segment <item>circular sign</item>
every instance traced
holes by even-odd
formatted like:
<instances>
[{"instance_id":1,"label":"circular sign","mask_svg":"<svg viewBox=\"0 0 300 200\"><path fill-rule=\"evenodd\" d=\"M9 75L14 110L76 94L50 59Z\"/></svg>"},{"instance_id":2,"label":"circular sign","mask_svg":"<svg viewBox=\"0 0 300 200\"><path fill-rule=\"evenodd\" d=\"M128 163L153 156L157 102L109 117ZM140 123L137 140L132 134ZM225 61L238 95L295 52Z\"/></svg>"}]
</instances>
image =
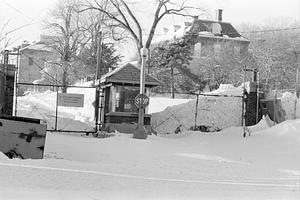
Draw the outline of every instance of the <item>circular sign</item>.
<instances>
[{"instance_id":1,"label":"circular sign","mask_svg":"<svg viewBox=\"0 0 300 200\"><path fill-rule=\"evenodd\" d=\"M135 98L135 105L139 108L144 108L149 105L149 97L144 94L138 94Z\"/></svg>"}]
</instances>

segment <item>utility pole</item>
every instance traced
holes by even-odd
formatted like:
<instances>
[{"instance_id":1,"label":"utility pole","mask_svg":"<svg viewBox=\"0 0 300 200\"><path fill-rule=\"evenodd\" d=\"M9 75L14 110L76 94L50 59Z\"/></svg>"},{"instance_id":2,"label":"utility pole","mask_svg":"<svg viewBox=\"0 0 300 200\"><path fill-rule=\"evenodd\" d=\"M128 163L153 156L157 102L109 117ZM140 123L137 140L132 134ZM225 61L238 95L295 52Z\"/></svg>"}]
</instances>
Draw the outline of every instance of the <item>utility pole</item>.
<instances>
[{"instance_id":1,"label":"utility pole","mask_svg":"<svg viewBox=\"0 0 300 200\"><path fill-rule=\"evenodd\" d=\"M97 41L97 62L96 73L95 82L99 81L98 82L98 85L96 86L95 99L95 132L98 133L99 127L99 107L100 91L100 87L101 69L102 51L102 34L101 30L98 34Z\"/></svg>"},{"instance_id":2,"label":"utility pole","mask_svg":"<svg viewBox=\"0 0 300 200\"><path fill-rule=\"evenodd\" d=\"M7 91L7 68L9 57L9 52L8 50L4 50L3 53L3 70L2 68L3 76L3 87L2 85L4 93L2 98L3 98L3 104L1 110L0 114L1 113L6 114L9 114L6 111L7 99L8 101L7 94L8 96Z\"/></svg>"},{"instance_id":3,"label":"utility pole","mask_svg":"<svg viewBox=\"0 0 300 200\"><path fill-rule=\"evenodd\" d=\"M144 126L144 112L145 108L149 103L149 98L144 94L145 92L145 69L146 59L148 52L148 48L147 50L144 46L141 50L142 60L140 74L140 94L136 96L135 100L135 104L138 105L139 108L138 123L137 127L134 132L133 138L140 139L146 139L148 134Z\"/></svg>"}]
</instances>

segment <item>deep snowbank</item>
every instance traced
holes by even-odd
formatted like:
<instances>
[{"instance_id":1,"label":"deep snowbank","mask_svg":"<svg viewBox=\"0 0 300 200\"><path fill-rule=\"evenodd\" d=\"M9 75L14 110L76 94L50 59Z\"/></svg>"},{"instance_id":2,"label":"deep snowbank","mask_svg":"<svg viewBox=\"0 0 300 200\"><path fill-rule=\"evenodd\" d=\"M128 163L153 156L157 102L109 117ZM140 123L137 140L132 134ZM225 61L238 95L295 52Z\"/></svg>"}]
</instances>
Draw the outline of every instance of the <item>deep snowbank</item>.
<instances>
[{"instance_id":1,"label":"deep snowbank","mask_svg":"<svg viewBox=\"0 0 300 200\"><path fill-rule=\"evenodd\" d=\"M153 113L151 121L152 127L161 134L174 133L175 129L181 125L181 130L188 130L196 124L197 127L203 125L212 127L216 129L221 129L232 126L238 126L242 123L241 119L242 107L242 103L241 98L231 97L216 97L200 96L199 99L197 111L197 116L195 115L196 111L196 100L192 100L186 103L167 108L163 111L158 113Z\"/></svg>"},{"instance_id":2,"label":"deep snowbank","mask_svg":"<svg viewBox=\"0 0 300 200\"><path fill-rule=\"evenodd\" d=\"M153 113L151 123L153 127L158 133L163 134L174 133L176 129L180 126L181 130L187 130L194 126L209 126L213 129L222 129L233 126L241 126L242 122L242 100L240 96L242 96L243 86L235 87L231 84L221 84L217 90L210 92L204 94L209 95L222 95L217 97L207 96L199 96L199 100L197 112L197 116L195 115L196 111L196 100L191 100L186 103L180 102L182 104L179 105L168 107L163 111L157 113ZM277 98L281 99L282 106L286 113L286 119L294 119L295 113L295 94L288 92L286 92ZM300 118L300 101L298 98L296 110L296 117ZM248 89L249 85L246 82L245 88Z\"/></svg>"},{"instance_id":3,"label":"deep snowbank","mask_svg":"<svg viewBox=\"0 0 300 200\"><path fill-rule=\"evenodd\" d=\"M205 94L208 95L223 95L221 96L205 96L199 95L198 105L197 109L196 107L197 100L192 100L186 103L181 104L176 106L166 108L164 111L157 113L153 113L151 122L152 126L158 133L163 134L167 134L174 133L178 126L183 130L188 130L192 127L197 126L208 126L213 128L211 129L221 129L232 126L238 126L242 124L241 115L242 117L242 98L237 96L242 96L242 87L237 88L230 84L221 84L218 90L213 91Z\"/></svg>"},{"instance_id":4,"label":"deep snowbank","mask_svg":"<svg viewBox=\"0 0 300 200\"><path fill-rule=\"evenodd\" d=\"M224 95L221 97L199 96L199 100L197 112L197 117L195 116L196 110L196 102L195 97L192 99L182 99L184 98L173 99L165 97L150 97L150 103L148 109L148 113L153 113L152 120L152 126L160 133L174 133L175 129L181 125L181 130L188 129L195 125L199 126L203 125L221 129L232 126L240 126L242 122L241 118L242 114L242 102L240 97L231 97L234 96L241 96L243 90L243 86L235 87L231 84L221 84L217 90L205 94L208 95ZM66 130L92 130L94 123L94 108L92 104L95 97L95 88L69 88L68 92L73 93L84 94L84 108L59 107L58 110L59 121L58 128L63 128ZM18 115L23 116L40 118L48 122L48 128L54 129L56 96L56 92L48 91L41 93L28 92L26 96L18 97ZM291 92L286 92L280 97L283 108L286 112L286 119L294 119L295 97ZM300 100L298 99L296 110L297 117L300 118ZM91 82L81 84L81 86L90 86ZM224 97L225 94L230 97ZM247 90L248 84L245 85Z\"/></svg>"},{"instance_id":5,"label":"deep snowbank","mask_svg":"<svg viewBox=\"0 0 300 200\"><path fill-rule=\"evenodd\" d=\"M280 98L282 103L283 109L285 110L286 114L286 116L285 116L287 120L290 119L294 119L294 117L299 118L300 118L300 99L297 99L294 93L288 92L284 92Z\"/></svg>"}]
</instances>

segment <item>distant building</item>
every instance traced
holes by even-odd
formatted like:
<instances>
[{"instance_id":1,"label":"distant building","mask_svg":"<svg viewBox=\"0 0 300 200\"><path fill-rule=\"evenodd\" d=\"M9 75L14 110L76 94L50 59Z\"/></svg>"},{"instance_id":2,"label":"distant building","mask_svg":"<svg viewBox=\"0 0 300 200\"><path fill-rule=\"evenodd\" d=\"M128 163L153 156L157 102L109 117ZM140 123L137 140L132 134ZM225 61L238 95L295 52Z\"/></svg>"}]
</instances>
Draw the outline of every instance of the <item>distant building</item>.
<instances>
[{"instance_id":1,"label":"distant building","mask_svg":"<svg viewBox=\"0 0 300 200\"><path fill-rule=\"evenodd\" d=\"M190 71L194 74L202 74L206 70L212 69L216 66L223 69L226 68L233 68L243 61L249 60L248 48L250 43L250 41L242 36L232 25L231 23L222 21L222 10L220 9L216 11L217 16L216 20L209 20L196 18L191 22L185 22L180 25L175 25L170 28L164 28L160 38L159 38L153 43L167 40L171 40L182 37L186 34L196 33L196 41L192 47L193 55L189 65ZM213 80L213 77L206 77L207 80ZM206 73L210 75L214 73ZM214 85L217 83L210 83Z\"/></svg>"},{"instance_id":2,"label":"distant building","mask_svg":"<svg viewBox=\"0 0 300 200\"><path fill-rule=\"evenodd\" d=\"M222 21L222 10L218 10L217 15L218 19L216 21L197 19L194 20L190 27L190 32L197 32L198 34L197 42L194 46L194 53L193 60L190 66L192 70L197 71L197 66L208 62L212 62L209 64L213 64L212 61L217 65L222 65L226 62L227 63L239 61L243 60L248 54L248 49L250 42L249 40L241 36L234 27L230 23Z\"/></svg>"},{"instance_id":3,"label":"distant building","mask_svg":"<svg viewBox=\"0 0 300 200\"><path fill-rule=\"evenodd\" d=\"M11 56L9 62L12 64L18 65L18 75L17 79L18 83L36 83L39 82L36 80L41 80L42 78L41 70L43 70L47 62L57 61L59 58L57 54L49 46L50 42L52 41L50 36L41 35L40 40L31 44L27 42L23 42L19 47L13 48L13 52L16 53L19 51L20 55L18 56ZM33 87L25 86L24 87L20 84L19 87L19 94L25 92L24 91Z\"/></svg>"}]
</instances>

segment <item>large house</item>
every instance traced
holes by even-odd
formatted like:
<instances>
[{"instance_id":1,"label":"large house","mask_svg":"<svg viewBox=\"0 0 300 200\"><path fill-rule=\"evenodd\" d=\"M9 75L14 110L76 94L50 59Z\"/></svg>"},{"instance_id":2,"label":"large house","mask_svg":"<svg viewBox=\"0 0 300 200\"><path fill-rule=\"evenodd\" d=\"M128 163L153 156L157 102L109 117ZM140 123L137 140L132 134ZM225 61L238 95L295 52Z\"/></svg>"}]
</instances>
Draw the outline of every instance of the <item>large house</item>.
<instances>
[{"instance_id":1,"label":"large house","mask_svg":"<svg viewBox=\"0 0 300 200\"><path fill-rule=\"evenodd\" d=\"M34 83L42 78L41 70L43 70L46 64L46 63L58 60L58 56L49 46L49 44L52 40L49 36L41 35L40 40L31 44L25 42L19 46L15 48L13 48L13 52L16 53L19 51L19 56L11 56L9 62L18 66L18 71L17 80L19 84L18 90L19 88L19 94L25 92L23 91L29 89L31 87L22 85L22 83Z\"/></svg>"},{"instance_id":2,"label":"large house","mask_svg":"<svg viewBox=\"0 0 300 200\"><path fill-rule=\"evenodd\" d=\"M217 16L216 20L209 20L196 18L191 22L185 22L180 25L175 25L171 28L164 28L161 36L158 42L182 37L186 34L194 33L197 37L192 45L193 55L188 67L192 73L201 76L210 82L208 84L215 86L221 83L224 83L229 80L239 81L235 73L236 72L241 72L243 63L248 60L249 64L249 57L248 49L250 41L242 36L229 22L224 22L222 19L222 11L220 8L217 12ZM232 71L232 74L227 72Z\"/></svg>"}]
</instances>

